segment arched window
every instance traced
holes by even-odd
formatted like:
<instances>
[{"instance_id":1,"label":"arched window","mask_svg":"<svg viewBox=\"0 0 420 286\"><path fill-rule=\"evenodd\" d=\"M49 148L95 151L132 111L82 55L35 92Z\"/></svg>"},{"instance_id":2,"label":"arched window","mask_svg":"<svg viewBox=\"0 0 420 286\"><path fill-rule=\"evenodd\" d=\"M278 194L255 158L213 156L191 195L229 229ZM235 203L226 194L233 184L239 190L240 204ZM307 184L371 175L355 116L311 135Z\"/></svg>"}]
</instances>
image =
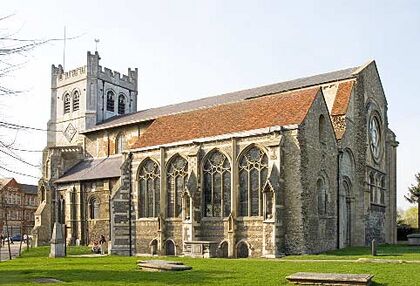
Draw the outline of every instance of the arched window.
<instances>
[{"instance_id":1,"label":"arched window","mask_svg":"<svg viewBox=\"0 0 420 286\"><path fill-rule=\"evenodd\" d=\"M115 102L115 93L111 90L110 89L107 93L107 104L106 102L107 111L109 111L114 112L115 108L114 106Z\"/></svg>"},{"instance_id":2,"label":"arched window","mask_svg":"<svg viewBox=\"0 0 420 286\"><path fill-rule=\"evenodd\" d=\"M204 206L205 211L204 216L209 217L226 217L230 214L231 208L230 206L231 202L231 167L229 161L225 155L218 151L213 151L206 160L203 167Z\"/></svg>"},{"instance_id":3,"label":"arched window","mask_svg":"<svg viewBox=\"0 0 420 286\"><path fill-rule=\"evenodd\" d=\"M79 98L80 96L78 91L76 89L73 93L73 111L75 111L79 110Z\"/></svg>"},{"instance_id":4,"label":"arched window","mask_svg":"<svg viewBox=\"0 0 420 286\"><path fill-rule=\"evenodd\" d=\"M121 154L124 150L124 135L122 133L118 133L115 139L115 154Z\"/></svg>"},{"instance_id":5,"label":"arched window","mask_svg":"<svg viewBox=\"0 0 420 286\"><path fill-rule=\"evenodd\" d=\"M368 183L370 195L370 202L373 203L374 203L376 198L375 193L375 181L373 173L371 172L369 175L369 181Z\"/></svg>"},{"instance_id":6,"label":"arched window","mask_svg":"<svg viewBox=\"0 0 420 286\"><path fill-rule=\"evenodd\" d=\"M325 120L326 122L324 115L321 114L319 118L319 142L321 143L325 143L325 138L326 126L325 128L326 123Z\"/></svg>"},{"instance_id":7,"label":"arched window","mask_svg":"<svg viewBox=\"0 0 420 286\"><path fill-rule=\"evenodd\" d=\"M267 178L268 157L262 150L254 146L247 151L241 158L239 161L239 216L262 216L262 189Z\"/></svg>"},{"instance_id":8,"label":"arched window","mask_svg":"<svg viewBox=\"0 0 420 286\"><path fill-rule=\"evenodd\" d=\"M328 211L328 207L329 199L328 189L326 184L324 178L319 178L317 182L318 205L318 213L321 215L326 215Z\"/></svg>"},{"instance_id":9,"label":"arched window","mask_svg":"<svg viewBox=\"0 0 420 286\"><path fill-rule=\"evenodd\" d=\"M70 94L66 93L64 96L64 113L67 114L65 113L70 113L71 109L70 110L71 104L71 99Z\"/></svg>"},{"instance_id":10,"label":"arched window","mask_svg":"<svg viewBox=\"0 0 420 286\"><path fill-rule=\"evenodd\" d=\"M99 217L99 202L97 198L96 197L92 197L89 202L89 218L92 219L98 219Z\"/></svg>"},{"instance_id":11,"label":"arched window","mask_svg":"<svg viewBox=\"0 0 420 286\"><path fill-rule=\"evenodd\" d=\"M120 94L118 98L118 114L125 114L125 107L126 103L125 96L122 94Z\"/></svg>"},{"instance_id":12,"label":"arched window","mask_svg":"<svg viewBox=\"0 0 420 286\"><path fill-rule=\"evenodd\" d=\"M385 205L385 178L386 177L382 176L380 184L380 204Z\"/></svg>"},{"instance_id":13,"label":"arched window","mask_svg":"<svg viewBox=\"0 0 420 286\"><path fill-rule=\"evenodd\" d=\"M178 217L181 215L182 207L182 194L185 188L187 182L188 166L188 162L183 158L179 155L174 156L168 164L167 173L167 217Z\"/></svg>"},{"instance_id":14,"label":"arched window","mask_svg":"<svg viewBox=\"0 0 420 286\"><path fill-rule=\"evenodd\" d=\"M146 159L140 167L138 178L139 184L139 218L152 217L157 217L160 212L160 169L157 163L150 159Z\"/></svg>"}]
</instances>

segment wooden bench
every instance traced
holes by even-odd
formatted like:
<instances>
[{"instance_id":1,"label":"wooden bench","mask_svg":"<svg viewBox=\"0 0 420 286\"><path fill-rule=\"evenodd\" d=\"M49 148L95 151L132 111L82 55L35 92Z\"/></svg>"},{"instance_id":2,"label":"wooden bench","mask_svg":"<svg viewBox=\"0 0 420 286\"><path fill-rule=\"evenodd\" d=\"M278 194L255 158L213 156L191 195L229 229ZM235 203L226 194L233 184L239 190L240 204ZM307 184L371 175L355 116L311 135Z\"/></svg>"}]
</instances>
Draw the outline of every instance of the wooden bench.
<instances>
[{"instance_id":1,"label":"wooden bench","mask_svg":"<svg viewBox=\"0 0 420 286\"><path fill-rule=\"evenodd\" d=\"M172 261L158 260L151 260L141 261L141 260L137 262L139 269L146 271L155 271L159 272L168 271L178 271L191 270L192 268L191 266L187 266L185 265L181 262Z\"/></svg>"},{"instance_id":2,"label":"wooden bench","mask_svg":"<svg viewBox=\"0 0 420 286\"><path fill-rule=\"evenodd\" d=\"M303 272L299 272L286 277L288 281L295 284L306 285L359 285L370 285L373 275L367 274L350 274L328 273L319 273Z\"/></svg>"}]
</instances>

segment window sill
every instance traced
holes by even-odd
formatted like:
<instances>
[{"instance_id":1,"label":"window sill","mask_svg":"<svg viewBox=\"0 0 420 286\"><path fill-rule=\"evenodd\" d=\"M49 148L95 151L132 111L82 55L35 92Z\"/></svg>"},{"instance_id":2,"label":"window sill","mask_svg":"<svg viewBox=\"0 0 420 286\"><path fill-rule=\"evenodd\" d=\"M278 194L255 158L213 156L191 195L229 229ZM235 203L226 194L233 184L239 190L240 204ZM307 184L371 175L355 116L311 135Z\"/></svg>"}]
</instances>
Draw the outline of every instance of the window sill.
<instances>
[{"instance_id":1,"label":"window sill","mask_svg":"<svg viewBox=\"0 0 420 286\"><path fill-rule=\"evenodd\" d=\"M261 216L247 216L245 217L237 217L236 220L239 221L264 221L264 218Z\"/></svg>"},{"instance_id":2,"label":"window sill","mask_svg":"<svg viewBox=\"0 0 420 286\"><path fill-rule=\"evenodd\" d=\"M137 221L158 221L158 217L146 217L144 218L138 218Z\"/></svg>"}]
</instances>

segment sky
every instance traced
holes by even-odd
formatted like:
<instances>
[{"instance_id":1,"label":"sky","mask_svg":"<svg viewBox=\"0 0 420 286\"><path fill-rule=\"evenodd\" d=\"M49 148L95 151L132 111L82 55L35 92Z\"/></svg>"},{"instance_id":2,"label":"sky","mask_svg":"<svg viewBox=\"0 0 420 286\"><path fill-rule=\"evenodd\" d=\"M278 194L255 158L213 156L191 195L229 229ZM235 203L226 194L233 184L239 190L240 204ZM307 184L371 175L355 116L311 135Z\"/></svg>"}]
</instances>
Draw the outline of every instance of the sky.
<instances>
[{"instance_id":1,"label":"sky","mask_svg":"<svg viewBox=\"0 0 420 286\"><path fill-rule=\"evenodd\" d=\"M388 117L391 129L396 133L399 142L397 170L398 207L405 208L410 206L403 196L414 181L414 174L420 171L420 98L417 86L420 67L420 1L339 1L335 0L317 1L183 1L78 1L2 1L0 16L14 15L0 22L0 34L10 34L21 39L41 39L63 38L65 26L67 37L75 39L66 41L65 70L85 65L87 50L95 51L95 39L99 39L98 48L102 65L126 74L128 67L139 69L139 86L138 109L145 109L224 93L360 65L372 59L376 60L388 103ZM63 64L63 41L52 41L23 56L18 55L7 60L21 65L20 69L2 79L2 84L25 92L19 95L1 96L0 101L0 120L45 129L50 113L51 64ZM13 131L0 127L0 139L20 149L41 150L46 146L46 131ZM0 161L3 167L36 177L40 176L39 168L27 165L0 153ZM41 153L16 151L16 155L35 166L41 164ZM14 177L23 183L38 183L36 178L12 174L0 168L0 177Z\"/></svg>"}]
</instances>

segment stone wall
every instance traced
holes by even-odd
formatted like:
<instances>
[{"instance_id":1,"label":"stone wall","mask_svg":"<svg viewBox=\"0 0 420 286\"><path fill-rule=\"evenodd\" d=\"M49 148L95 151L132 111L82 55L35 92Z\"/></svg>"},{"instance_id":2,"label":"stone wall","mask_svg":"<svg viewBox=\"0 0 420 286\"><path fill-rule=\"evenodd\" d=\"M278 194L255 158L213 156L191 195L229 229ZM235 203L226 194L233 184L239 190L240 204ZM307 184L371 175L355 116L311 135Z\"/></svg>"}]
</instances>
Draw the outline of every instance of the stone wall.
<instances>
[{"instance_id":1,"label":"stone wall","mask_svg":"<svg viewBox=\"0 0 420 286\"><path fill-rule=\"evenodd\" d=\"M303 253L317 253L337 248L337 147L334 132L322 93L319 93L299 130L298 139L299 139L301 154L301 162L300 171L302 175L302 193L301 197L302 209L302 221L304 237ZM325 191L327 195L320 194L320 190L318 184L319 180L323 181Z\"/></svg>"}]
</instances>

